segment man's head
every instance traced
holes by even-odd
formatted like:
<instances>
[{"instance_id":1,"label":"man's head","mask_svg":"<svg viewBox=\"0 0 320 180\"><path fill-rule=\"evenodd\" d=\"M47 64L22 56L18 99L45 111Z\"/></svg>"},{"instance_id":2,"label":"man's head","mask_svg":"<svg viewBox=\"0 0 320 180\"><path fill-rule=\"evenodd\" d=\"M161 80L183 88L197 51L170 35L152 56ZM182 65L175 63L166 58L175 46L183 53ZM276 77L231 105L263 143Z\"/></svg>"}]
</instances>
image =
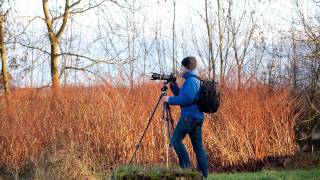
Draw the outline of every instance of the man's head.
<instances>
[{"instance_id":1,"label":"man's head","mask_svg":"<svg viewBox=\"0 0 320 180\"><path fill-rule=\"evenodd\" d=\"M181 62L182 66L181 67L181 74L184 74L186 72L191 71L195 69L196 69L197 65L197 63L196 58L192 56L187 56L189 57L185 57Z\"/></svg>"}]
</instances>

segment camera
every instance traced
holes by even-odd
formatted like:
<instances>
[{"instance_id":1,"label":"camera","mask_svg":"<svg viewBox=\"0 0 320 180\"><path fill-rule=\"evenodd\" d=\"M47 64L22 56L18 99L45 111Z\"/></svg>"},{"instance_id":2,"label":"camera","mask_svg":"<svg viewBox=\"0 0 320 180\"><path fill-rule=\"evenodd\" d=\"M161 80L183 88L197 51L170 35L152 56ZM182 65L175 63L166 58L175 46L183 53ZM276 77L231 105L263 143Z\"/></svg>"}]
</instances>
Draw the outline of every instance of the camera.
<instances>
[{"instance_id":1,"label":"camera","mask_svg":"<svg viewBox=\"0 0 320 180\"><path fill-rule=\"evenodd\" d=\"M172 72L170 75L169 75L154 73L152 73L151 78L151 80L166 80L168 82L176 82L176 78Z\"/></svg>"}]
</instances>

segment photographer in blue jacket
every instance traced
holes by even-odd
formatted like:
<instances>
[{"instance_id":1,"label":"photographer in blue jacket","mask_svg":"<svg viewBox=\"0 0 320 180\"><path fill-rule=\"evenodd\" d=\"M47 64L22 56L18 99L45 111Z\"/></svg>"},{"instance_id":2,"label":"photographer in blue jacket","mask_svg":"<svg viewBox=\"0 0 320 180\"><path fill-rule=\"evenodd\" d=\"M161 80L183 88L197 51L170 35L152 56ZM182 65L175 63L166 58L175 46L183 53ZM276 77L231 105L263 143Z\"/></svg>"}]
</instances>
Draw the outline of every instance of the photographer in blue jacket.
<instances>
[{"instance_id":1,"label":"photographer in blue jacket","mask_svg":"<svg viewBox=\"0 0 320 180\"><path fill-rule=\"evenodd\" d=\"M198 75L196 70L197 62L195 57L187 57L182 60L181 72L180 72L182 76L185 80L181 88L174 82L170 82L170 88L174 95L174 96L164 96L164 102L166 102L170 105L179 105L181 108L181 113L180 118L176 126L171 138L170 142L174 149L179 159L179 164L181 168L186 168L190 167L190 163L189 156L185 147L182 141L188 133L191 140L193 148L197 158L197 167L200 172L206 177L208 176L208 162L206 153L203 147L202 140L202 129L204 117L204 113L199 110L198 105L194 101L199 91L200 87L200 80L196 76Z\"/></svg>"}]
</instances>

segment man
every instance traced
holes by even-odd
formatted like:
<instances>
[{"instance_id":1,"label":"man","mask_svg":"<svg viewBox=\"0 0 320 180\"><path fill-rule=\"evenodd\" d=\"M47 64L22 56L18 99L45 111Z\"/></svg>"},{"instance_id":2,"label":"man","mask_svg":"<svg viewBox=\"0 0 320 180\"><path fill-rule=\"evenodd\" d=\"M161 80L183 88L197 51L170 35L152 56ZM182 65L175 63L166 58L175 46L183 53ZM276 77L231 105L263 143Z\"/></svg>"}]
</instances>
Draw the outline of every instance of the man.
<instances>
[{"instance_id":1,"label":"man","mask_svg":"<svg viewBox=\"0 0 320 180\"><path fill-rule=\"evenodd\" d=\"M182 60L181 73L185 81L180 89L177 84L172 82L170 84L170 88L174 95L170 97L165 95L164 102L166 102L170 105L180 105L181 109L181 115L176 127L172 135L170 142L174 149L179 159L179 163L181 168L186 168L190 167L190 162L188 154L184 145L182 141L188 133L192 143L193 149L196 155L197 159L197 167L200 172L206 177L208 176L208 162L205 150L204 150L202 142L202 128L204 117L204 113L199 110L198 106L194 102L199 90L200 86L200 82L197 78L197 71L196 73L197 62L195 57L187 57Z\"/></svg>"}]
</instances>

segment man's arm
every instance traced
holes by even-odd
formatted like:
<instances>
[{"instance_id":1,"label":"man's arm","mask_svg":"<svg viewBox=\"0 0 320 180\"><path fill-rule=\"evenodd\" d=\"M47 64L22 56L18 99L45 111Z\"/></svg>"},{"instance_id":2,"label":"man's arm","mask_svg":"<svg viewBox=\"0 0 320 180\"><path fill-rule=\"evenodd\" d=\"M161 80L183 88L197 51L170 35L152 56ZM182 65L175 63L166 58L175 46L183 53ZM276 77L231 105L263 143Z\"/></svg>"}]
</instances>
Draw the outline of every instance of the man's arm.
<instances>
[{"instance_id":1,"label":"man's arm","mask_svg":"<svg viewBox=\"0 0 320 180\"><path fill-rule=\"evenodd\" d=\"M194 99L196 95L196 86L195 82L191 80L187 80L185 83L185 91L180 94L182 95L176 96L171 96L168 100L168 104L173 105L183 105L181 106L192 104Z\"/></svg>"},{"instance_id":2,"label":"man's arm","mask_svg":"<svg viewBox=\"0 0 320 180\"><path fill-rule=\"evenodd\" d=\"M172 92L174 95L175 96L179 96L180 89L177 84L176 82L170 82L170 88Z\"/></svg>"}]
</instances>

